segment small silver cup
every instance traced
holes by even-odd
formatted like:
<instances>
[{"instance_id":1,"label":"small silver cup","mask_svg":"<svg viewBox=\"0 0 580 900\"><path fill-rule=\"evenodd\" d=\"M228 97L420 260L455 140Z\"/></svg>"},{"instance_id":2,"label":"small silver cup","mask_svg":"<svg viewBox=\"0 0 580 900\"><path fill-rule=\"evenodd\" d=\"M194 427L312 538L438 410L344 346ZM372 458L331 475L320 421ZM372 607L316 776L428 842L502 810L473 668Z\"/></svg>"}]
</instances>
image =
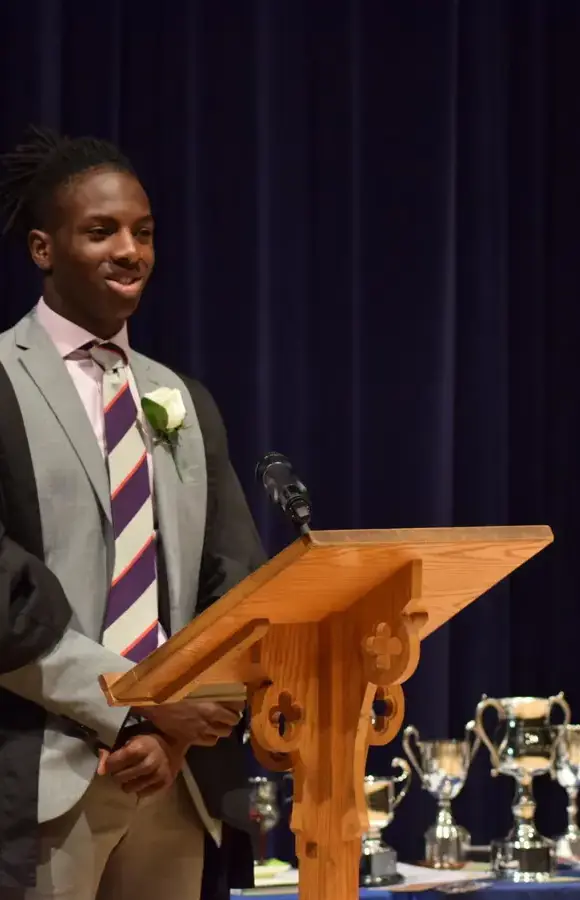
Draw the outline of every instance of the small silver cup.
<instances>
[{"instance_id":1,"label":"small silver cup","mask_svg":"<svg viewBox=\"0 0 580 900\"><path fill-rule=\"evenodd\" d=\"M469 722L465 728L465 740L442 740L422 741L416 728L408 725L403 734L403 748L420 778L422 786L439 802L436 821L425 834L425 862L434 868L443 869L452 869L460 867L465 863L471 839L466 829L456 824L451 811L451 803L458 795L464 786L470 766L480 744L479 740L474 734L474 722ZM420 763L411 745L413 738L419 754Z\"/></svg>"},{"instance_id":2,"label":"small silver cup","mask_svg":"<svg viewBox=\"0 0 580 900\"><path fill-rule=\"evenodd\" d=\"M250 818L257 826L258 835L254 851L254 859L255 865L262 865L267 860L267 845L268 835L280 821L280 814L278 802L278 786L276 782L265 777L254 777L249 779L250 789Z\"/></svg>"},{"instance_id":3,"label":"small silver cup","mask_svg":"<svg viewBox=\"0 0 580 900\"><path fill-rule=\"evenodd\" d=\"M383 841L382 831L392 823L396 809L408 791L411 777L411 769L405 760L396 757L392 761L392 768L402 770L400 775L391 777L373 776L365 776L364 785L369 823L369 831L363 836L360 869L360 885L367 887L374 887L396 883L401 880L397 872L397 853Z\"/></svg>"}]
</instances>

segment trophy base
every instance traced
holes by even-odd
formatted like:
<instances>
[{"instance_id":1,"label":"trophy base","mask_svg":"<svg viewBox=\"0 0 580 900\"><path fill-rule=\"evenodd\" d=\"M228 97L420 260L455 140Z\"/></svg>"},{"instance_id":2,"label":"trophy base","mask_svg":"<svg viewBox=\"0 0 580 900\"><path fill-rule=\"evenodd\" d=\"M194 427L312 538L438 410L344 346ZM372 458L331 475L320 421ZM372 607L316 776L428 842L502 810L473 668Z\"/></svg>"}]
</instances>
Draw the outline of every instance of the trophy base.
<instances>
[{"instance_id":1,"label":"trophy base","mask_svg":"<svg viewBox=\"0 0 580 900\"><path fill-rule=\"evenodd\" d=\"M375 887L386 886L399 883L404 879L397 871L397 859L396 852L391 848L385 845L379 847L375 845L366 849L363 842L363 851L361 856L359 872L359 884L363 887Z\"/></svg>"},{"instance_id":2,"label":"trophy base","mask_svg":"<svg viewBox=\"0 0 580 900\"><path fill-rule=\"evenodd\" d=\"M426 854L425 865L431 868L445 870L454 870L462 868L467 861L467 852L471 841L469 833L462 826L458 826L454 823L449 827L443 828L439 826L432 826L425 835L425 850Z\"/></svg>"},{"instance_id":3,"label":"trophy base","mask_svg":"<svg viewBox=\"0 0 580 900\"><path fill-rule=\"evenodd\" d=\"M580 861L580 830L567 833L558 838L556 844L556 854L557 858L576 862Z\"/></svg>"},{"instance_id":4,"label":"trophy base","mask_svg":"<svg viewBox=\"0 0 580 900\"><path fill-rule=\"evenodd\" d=\"M548 880L554 873L556 868L555 847L554 843L538 836L535 840L523 841L513 840L491 841L491 868L498 879L516 882L540 882Z\"/></svg>"}]
</instances>

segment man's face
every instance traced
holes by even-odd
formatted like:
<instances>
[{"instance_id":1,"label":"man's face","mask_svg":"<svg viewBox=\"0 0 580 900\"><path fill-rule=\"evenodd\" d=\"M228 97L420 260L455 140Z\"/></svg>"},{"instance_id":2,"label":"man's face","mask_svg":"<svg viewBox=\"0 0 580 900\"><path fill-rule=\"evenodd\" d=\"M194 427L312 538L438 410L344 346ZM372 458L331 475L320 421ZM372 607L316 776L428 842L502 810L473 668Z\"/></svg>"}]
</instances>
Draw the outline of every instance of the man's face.
<instances>
[{"instance_id":1,"label":"man's face","mask_svg":"<svg viewBox=\"0 0 580 900\"><path fill-rule=\"evenodd\" d=\"M78 176L59 190L55 199L55 220L50 232L32 232L29 241L33 257L47 277L45 287L47 302L58 312L96 335L105 339L116 334L136 309L154 265L153 222L149 201L141 184L135 177L127 173L102 168L91 170Z\"/></svg>"}]
</instances>

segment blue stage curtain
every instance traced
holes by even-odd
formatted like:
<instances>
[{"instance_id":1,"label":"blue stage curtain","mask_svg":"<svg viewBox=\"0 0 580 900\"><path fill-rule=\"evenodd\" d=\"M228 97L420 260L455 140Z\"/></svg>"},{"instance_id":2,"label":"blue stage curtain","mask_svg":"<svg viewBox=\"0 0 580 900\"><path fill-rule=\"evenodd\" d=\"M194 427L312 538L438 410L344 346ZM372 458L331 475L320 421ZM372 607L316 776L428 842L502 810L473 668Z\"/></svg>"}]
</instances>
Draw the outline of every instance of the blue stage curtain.
<instances>
[{"instance_id":1,"label":"blue stage curtain","mask_svg":"<svg viewBox=\"0 0 580 900\"><path fill-rule=\"evenodd\" d=\"M158 269L130 333L136 347L207 383L228 422L231 453L271 552L293 537L253 484L254 462L270 448L287 452L312 492L315 528L336 528L548 523L556 532L555 545L424 643L420 668L406 686L408 718L426 737L459 737L483 691L493 696L566 692L580 719L578 556L580 501L580 228L579 3L575 0L178 0L165 2L31 0L3 4L0 13L0 148L11 147L29 121L114 139L133 158L151 195L158 221ZM482 750L455 812L480 843L508 829L511 783L490 779L487 753ZM0 326L7 327L35 302L40 288L24 249L7 239L0 248ZM420 859L423 835L436 807L416 781L388 835L405 859ZM545 778L538 788L540 826L549 833L564 827L565 796ZM387 773L399 743L371 754L371 770ZM277 853L292 856L288 832L279 831Z\"/></svg>"}]
</instances>

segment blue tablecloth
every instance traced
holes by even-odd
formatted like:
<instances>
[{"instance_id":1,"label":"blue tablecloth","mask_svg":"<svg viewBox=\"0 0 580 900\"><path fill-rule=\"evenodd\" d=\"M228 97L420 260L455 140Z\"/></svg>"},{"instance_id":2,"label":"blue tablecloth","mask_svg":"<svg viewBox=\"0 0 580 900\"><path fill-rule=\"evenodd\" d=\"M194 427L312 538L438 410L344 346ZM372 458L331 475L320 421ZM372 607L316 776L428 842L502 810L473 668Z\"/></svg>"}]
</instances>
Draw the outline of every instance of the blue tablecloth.
<instances>
[{"instance_id":1,"label":"blue tablecloth","mask_svg":"<svg viewBox=\"0 0 580 900\"><path fill-rule=\"evenodd\" d=\"M370 890L361 889L360 896L361 900L442 900L447 897L474 898L478 900L568 900L572 898L580 899L580 879L563 882L536 884L514 884L507 882L486 883L480 888L464 890L468 885L457 884L457 888L461 888L461 892L453 892L432 890L410 891L402 893L376 889ZM297 893L279 888L274 890L266 889L247 892L242 892L244 896L257 896L262 900L279 900L282 896L289 900L297 900Z\"/></svg>"}]
</instances>

